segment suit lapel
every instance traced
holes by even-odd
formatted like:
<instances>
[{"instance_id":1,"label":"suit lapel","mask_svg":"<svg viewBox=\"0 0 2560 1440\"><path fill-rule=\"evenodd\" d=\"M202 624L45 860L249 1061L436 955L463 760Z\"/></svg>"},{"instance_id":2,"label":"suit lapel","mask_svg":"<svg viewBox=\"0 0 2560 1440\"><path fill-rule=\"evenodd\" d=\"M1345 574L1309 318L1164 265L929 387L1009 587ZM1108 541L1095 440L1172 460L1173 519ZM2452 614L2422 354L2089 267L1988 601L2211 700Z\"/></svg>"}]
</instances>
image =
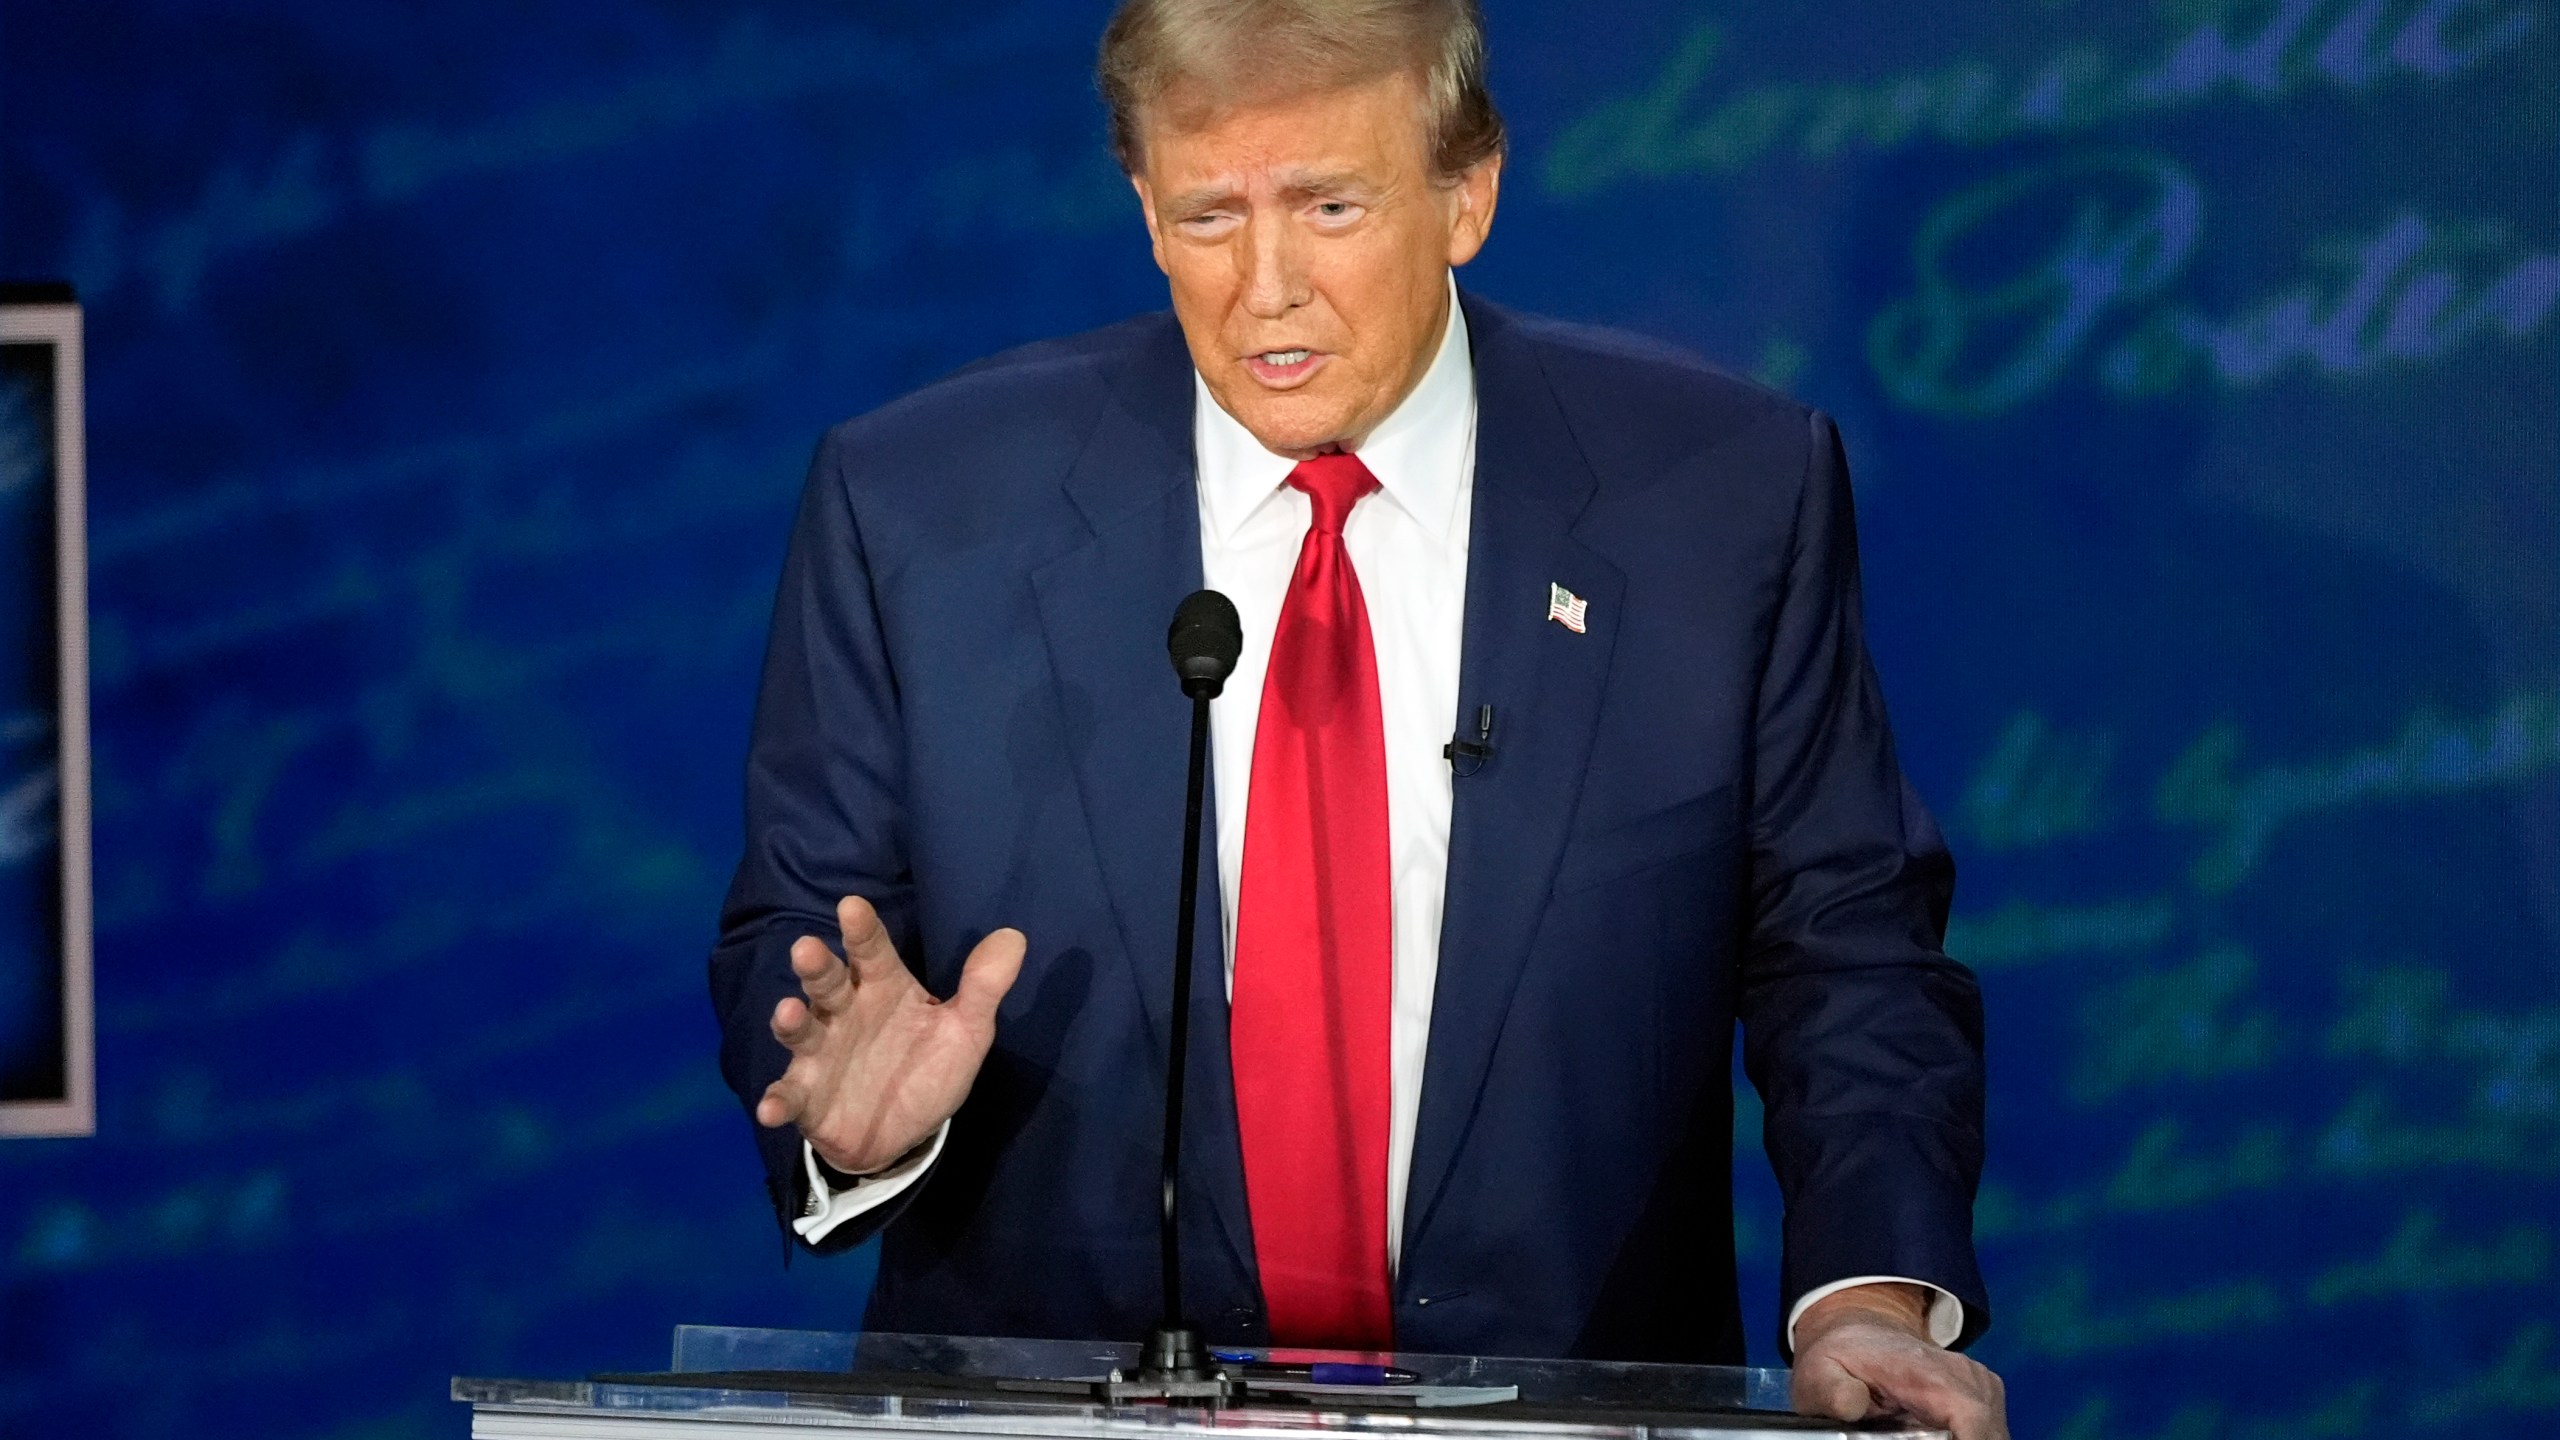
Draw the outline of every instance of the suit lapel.
<instances>
[{"instance_id":1,"label":"suit lapel","mask_svg":"<svg viewBox=\"0 0 2560 1440\"><path fill-rule=\"evenodd\" d=\"M1063 482L1090 533L1086 542L1036 570L1032 580L1091 838L1159 1071L1169 1043L1171 932L1175 925L1190 705L1179 690L1165 651L1165 628L1178 602L1202 583L1193 439L1191 366L1178 331L1168 319L1161 335L1113 368L1101 419ZM1228 1057L1222 914L1212 817L1204 829L1203 886L1197 926L1184 1139L1191 1218L1206 1208L1237 1266L1250 1275L1243 1181Z\"/></svg>"},{"instance_id":2,"label":"suit lapel","mask_svg":"<svg viewBox=\"0 0 2560 1440\"><path fill-rule=\"evenodd\" d=\"M1404 1223L1404 1255L1413 1257L1447 1184L1544 909L1588 761L1620 617L1623 572L1568 533L1597 484L1529 344L1501 311L1463 295L1473 354L1479 413L1457 729L1472 736L1480 706L1495 707L1494 758L1454 784L1445 910L1427 1058ZM1547 620L1550 584L1562 586L1588 602L1585 634Z\"/></svg>"}]
</instances>

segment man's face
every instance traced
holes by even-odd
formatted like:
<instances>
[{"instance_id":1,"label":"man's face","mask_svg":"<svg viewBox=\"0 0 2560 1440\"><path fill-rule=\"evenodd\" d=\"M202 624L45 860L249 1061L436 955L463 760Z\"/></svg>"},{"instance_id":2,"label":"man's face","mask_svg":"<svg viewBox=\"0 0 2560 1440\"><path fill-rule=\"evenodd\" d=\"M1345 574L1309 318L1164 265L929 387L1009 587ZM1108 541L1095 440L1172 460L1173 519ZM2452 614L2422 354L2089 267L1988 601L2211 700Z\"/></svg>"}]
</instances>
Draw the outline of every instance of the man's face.
<instances>
[{"instance_id":1,"label":"man's face","mask_svg":"<svg viewBox=\"0 0 2560 1440\"><path fill-rule=\"evenodd\" d=\"M1433 183L1418 88L1413 76L1397 74L1355 86L1234 107L1185 129L1151 112L1143 128L1143 171L1133 178L1191 355L1214 398L1269 450L1296 458L1364 440L1421 378L1444 333L1448 300L1446 270L1472 259L1489 229L1498 183L1499 159L1477 166L1454 184Z\"/></svg>"}]
</instances>

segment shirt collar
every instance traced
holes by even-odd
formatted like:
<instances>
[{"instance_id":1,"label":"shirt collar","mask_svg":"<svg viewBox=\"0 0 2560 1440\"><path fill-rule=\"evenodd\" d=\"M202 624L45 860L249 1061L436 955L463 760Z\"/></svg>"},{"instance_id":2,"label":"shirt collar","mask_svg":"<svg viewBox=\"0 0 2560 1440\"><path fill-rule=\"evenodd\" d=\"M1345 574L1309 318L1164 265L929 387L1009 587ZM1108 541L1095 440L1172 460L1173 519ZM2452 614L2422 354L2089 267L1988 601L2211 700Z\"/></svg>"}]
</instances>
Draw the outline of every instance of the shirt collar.
<instances>
[{"instance_id":1,"label":"shirt collar","mask_svg":"<svg viewBox=\"0 0 2560 1440\"><path fill-rule=\"evenodd\" d=\"M1435 537L1445 537L1453 520L1472 443L1476 406L1469 333L1451 276L1448 320L1440 346L1422 379L1356 452L1389 498ZM1195 454L1199 467L1202 522L1216 541L1223 543L1283 487L1296 462L1264 449L1246 428L1219 405L1195 370Z\"/></svg>"}]
</instances>

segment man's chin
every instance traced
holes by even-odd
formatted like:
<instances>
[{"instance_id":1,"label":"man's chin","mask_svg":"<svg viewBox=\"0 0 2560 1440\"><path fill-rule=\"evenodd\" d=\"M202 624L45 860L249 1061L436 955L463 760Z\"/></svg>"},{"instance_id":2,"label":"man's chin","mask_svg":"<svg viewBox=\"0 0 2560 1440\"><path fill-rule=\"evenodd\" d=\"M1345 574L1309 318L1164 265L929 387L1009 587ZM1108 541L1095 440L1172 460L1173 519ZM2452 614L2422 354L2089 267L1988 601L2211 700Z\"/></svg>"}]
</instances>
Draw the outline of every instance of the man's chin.
<instances>
[{"instance_id":1,"label":"man's chin","mask_svg":"<svg viewBox=\"0 0 2560 1440\"><path fill-rule=\"evenodd\" d=\"M1342 406L1293 403L1298 397L1273 397L1230 410L1262 446L1273 453L1300 459L1344 443L1351 419Z\"/></svg>"}]
</instances>

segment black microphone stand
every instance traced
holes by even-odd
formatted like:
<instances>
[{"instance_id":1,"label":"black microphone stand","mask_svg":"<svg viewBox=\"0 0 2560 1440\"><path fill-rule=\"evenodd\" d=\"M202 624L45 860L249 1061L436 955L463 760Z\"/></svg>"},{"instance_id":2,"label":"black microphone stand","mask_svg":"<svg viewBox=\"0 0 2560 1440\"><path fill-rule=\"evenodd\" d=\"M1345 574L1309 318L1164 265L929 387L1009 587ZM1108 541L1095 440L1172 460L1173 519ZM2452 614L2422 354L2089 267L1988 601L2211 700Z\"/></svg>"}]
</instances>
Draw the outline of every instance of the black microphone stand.
<instances>
[{"instance_id":1,"label":"black microphone stand","mask_svg":"<svg viewBox=\"0 0 2560 1440\"><path fill-rule=\"evenodd\" d=\"M1214 1378L1210 1357L1198 1331L1183 1318L1178 1212L1179 1174L1185 1083L1178 1079L1167 1083L1161 1169L1163 1319L1150 1338L1139 1374L1198 1381ZM1167 1064L1176 1078L1186 1073L1204 793L1204 775L1210 730L1209 695L1193 696L1189 767Z\"/></svg>"},{"instance_id":2,"label":"black microphone stand","mask_svg":"<svg viewBox=\"0 0 2560 1440\"><path fill-rule=\"evenodd\" d=\"M1179 1220L1179 1177L1206 776L1210 733L1210 701L1219 695L1241 649L1240 620L1226 596L1206 590L1193 593L1177 610L1167 643L1192 711L1167 1060L1168 1065L1160 1171L1162 1318L1148 1337L1133 1377L1117 1371L1097 1388L1107 1403L1137 1400L1188 1400L1218 1406L1243 1399L1242 1380L1217 1366L1198 1329L1183 1316Z\"/></svg>"}]
</instances>

